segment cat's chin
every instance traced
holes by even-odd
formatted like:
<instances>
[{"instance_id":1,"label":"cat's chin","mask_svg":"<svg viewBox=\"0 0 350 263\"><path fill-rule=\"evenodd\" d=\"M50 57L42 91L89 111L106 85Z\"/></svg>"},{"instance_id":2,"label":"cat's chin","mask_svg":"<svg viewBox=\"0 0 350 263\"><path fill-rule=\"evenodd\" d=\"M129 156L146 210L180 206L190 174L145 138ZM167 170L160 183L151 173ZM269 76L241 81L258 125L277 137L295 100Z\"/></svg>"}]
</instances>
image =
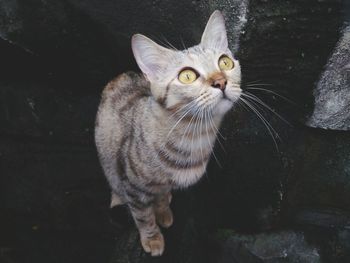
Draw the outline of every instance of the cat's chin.
<instances>
[{"instance_id":1,"label":"cat's chin","mask_svg":"<svg viewBox=\"0 0 350 263\"><path fill-rule=\"evenodd\" d=\"M215 108L215 114L218 115L223 115L232 108L232 107L234 103L232 100L227 97L223 97L219 102Z\"/></svg>"}]
</instances>

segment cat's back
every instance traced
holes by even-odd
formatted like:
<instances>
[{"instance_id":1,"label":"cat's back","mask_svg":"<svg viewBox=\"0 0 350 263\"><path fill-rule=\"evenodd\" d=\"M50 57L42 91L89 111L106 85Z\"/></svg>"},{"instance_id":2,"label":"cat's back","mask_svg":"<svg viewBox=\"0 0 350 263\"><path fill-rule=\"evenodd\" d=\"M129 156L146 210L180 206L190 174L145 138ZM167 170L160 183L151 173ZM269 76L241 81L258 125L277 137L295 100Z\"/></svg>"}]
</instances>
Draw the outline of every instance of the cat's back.
<instances>
[{"instance_id":1,"label":"cat's back","mask_svg":"<svg viewBox=\"0 0 350 263\"><path fill-rule=\"evenodd\" d=\"M96 118L95 127L95 138L97 147L99 150L103 150L102 148L117 146L119 142L128 131L130 129L130 125L132 121L132 111L150 96L150 91L149 82L140 74L132 72L128 72L119 75L107 84L102 93L101 99Z\"/></svg>"},{"instance_id":2,"label":"cat's back","mask_svg":"<svg viewBox=\"0 0 350 263\"><path fill-rule=\"evenodd\" d=\"M132 72L127 72L119 75L108 83L104 89L101 98L100 107L104 107L109 106L115 109L119 109L126 106L132 106L139 99L143 97L150 96L150 92L149 83L142 75Z\"/></svg>"}]
</instances>

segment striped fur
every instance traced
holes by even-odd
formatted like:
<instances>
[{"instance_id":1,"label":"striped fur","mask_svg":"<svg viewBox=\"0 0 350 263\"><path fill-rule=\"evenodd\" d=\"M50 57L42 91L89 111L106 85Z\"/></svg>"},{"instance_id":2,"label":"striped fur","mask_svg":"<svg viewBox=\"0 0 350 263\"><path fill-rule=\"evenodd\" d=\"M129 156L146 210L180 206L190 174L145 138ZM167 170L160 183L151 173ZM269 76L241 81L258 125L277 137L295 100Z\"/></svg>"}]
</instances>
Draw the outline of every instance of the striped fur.
<instances>
[{"instance_id":1,"label":"striped fur","mask_svg":"<svg viewBox=\"0 0 350 263\"><path fill-rule=\"evenodd\" d=\"M210 34L217 36L217 30L223 26L223 19L220 13L214 12L208 23L201 44L183 51L167 50L152 42L141 37L142 46L150 43L150 47L138 50L140 43L133 43L134 54L145 76L131 72L122 74L108 84L103 91L95 126L95 138L100 161L112 190L111 206L126 203L129 207L140 233L143 248L154 255L162 255L165 242L158 226L169 227L173 221L172 213L169 207L172 189L187 187L197 182L204 173L215 142L217 130L225 113L229 110L240 95L240 71L239 64L228 49L221 50L225 43L218 43L211 41ZM185 66L189 66L197 70L201 75L193 84L185 86L178 81L177 74ZM235 63L235 67L231 70L224 72L217 68L217 60L223 54L230 56ZM211 80L217 75L227 80L227 86L224 92L211 86ZM160 51L158 60L148 62L156 53ZM203 43L203 39L215 45L215 49ZM172 53L166 55L167 63L162 60L167 51ZM142 52L152 52L144 58ZM222 41L223 37L217 39ZM161 63L156 65L151 63Z\"/></svg>"}]
</instances>

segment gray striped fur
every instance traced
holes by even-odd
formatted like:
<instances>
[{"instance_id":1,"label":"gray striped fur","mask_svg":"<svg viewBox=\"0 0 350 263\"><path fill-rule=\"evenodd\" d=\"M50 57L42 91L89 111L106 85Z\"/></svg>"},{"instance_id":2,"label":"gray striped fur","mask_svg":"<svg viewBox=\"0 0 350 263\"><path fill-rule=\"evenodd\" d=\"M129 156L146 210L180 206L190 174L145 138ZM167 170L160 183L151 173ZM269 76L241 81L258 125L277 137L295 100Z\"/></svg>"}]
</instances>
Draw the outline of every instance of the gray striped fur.
<instances>
[{"instance_id":1,"label":"gray striped fur","mask_svg":"<svg viewBox=\"0 0 350 263\"><path fill-rule=\"evenodd\" d=\"M165 49L143 36L137 34L133 39L133 48L136 59L144 75L129 72L122 74L108 84L103 92L96 120L95 138L100 161L112 191L111 206L126 203L129 207L139 231L143 248L154 256L163 254L164 240L158 226L169 227L173 221L172 213L169 207L172 189L187 187L197 182L204 173L215 142L217 130L225 113L229 110L240 95L240 71L239 62L235 60L227 46L227 42L223 19L217 10L211 17L202 38L201 44L183 51ZM177 80L177 74L183 67L191 67L200 73L199 78L193 83L186 86ZM217 62L222 54L230 56L236 65L232 70L224 72L218 68ZM211 86L211 79L218 76L227 80L225 92Z\"/></svg>"}]
</instances>

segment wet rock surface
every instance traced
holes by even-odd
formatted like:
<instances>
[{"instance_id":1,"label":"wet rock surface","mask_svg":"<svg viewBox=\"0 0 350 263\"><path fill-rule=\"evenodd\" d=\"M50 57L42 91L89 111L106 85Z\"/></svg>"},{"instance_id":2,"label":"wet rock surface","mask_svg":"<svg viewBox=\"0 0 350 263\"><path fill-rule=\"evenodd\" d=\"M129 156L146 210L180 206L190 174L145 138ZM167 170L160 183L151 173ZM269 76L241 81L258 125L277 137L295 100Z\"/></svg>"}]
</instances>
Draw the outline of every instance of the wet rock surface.
<instances>
[{"instance_id":1,"label":"wet rock surface","mask_svg":"<svg viewBox=\"0 0 350 263\"><path fill-rule=\"evenodd\" d=\"M170 1L106 1L88 0L46 1L2 0L0 6L0 262L168 262L233 262L301 262L302 256L310 256L310 262L350 262L349 234L350 190L350 136L347 131L330 131L306 127L304 123L314 111L314 90L343 36L344 21L348 19L343 2L335 0L279 1L252 0L246 9L247 1L179 1L175 4ZM279 135L280 139L273 130L269 133L261 120L243 107L238 107L228 115L221 129L222 137L216 146L215 153L201 182L188 190L175 193L172 205L175 217L175 224L165 232L166 244L165 254L160 258L151 258L141 250L136 230L125 208L109 209L109 191L98 162L93 140L94 119L102 86L118 73L129 70L137 70L130 48L130 36L138 31L162 42L168 41L179 48L197 43L210 13L217 8L223 9L227 19L230 43L242 63L244 89L260 98L292 125L287 124L267 108L262 113ZM278 257L283 250L290 252L286 258Z\"/></svg>"},{"instance_id":2,"label":"wet rock surface","mask_svg":"<svg viewBox=\"0 0 350 263\"><path fill-rule=\"evenodd\" d=\"M343 31L340 39L323 73L314 93L315 99L315 109L308 123L309 126L319 128L337 130L350 130L350 70L350 26L347 26Z\"/></svg>"}]
</instances>

